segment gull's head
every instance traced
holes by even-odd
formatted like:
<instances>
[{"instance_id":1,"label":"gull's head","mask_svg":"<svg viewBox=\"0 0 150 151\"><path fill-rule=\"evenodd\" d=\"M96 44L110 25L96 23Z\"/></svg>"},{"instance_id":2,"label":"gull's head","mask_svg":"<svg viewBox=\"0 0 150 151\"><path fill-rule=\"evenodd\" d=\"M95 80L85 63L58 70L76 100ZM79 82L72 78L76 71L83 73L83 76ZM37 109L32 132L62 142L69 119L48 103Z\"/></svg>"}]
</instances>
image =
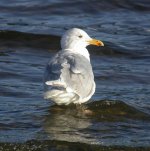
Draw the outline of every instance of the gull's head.
<instances>
[{"instance_id":1,"label":"gull's head","mask_svg":"<svg viewBox=\"0 0 150 151\"><path fill-rule=\"evenodd\" d=\"M99 40L93 39L84 31L80 29L76 28L73 28L67 31L66 32L62 37L61 40L61 48L64 49L72 49L76 51L80 50L81 52L81 50L87 48L85 47L89 45L104 46L103 42L102 42Z\"/></svg>"}]
</instances>

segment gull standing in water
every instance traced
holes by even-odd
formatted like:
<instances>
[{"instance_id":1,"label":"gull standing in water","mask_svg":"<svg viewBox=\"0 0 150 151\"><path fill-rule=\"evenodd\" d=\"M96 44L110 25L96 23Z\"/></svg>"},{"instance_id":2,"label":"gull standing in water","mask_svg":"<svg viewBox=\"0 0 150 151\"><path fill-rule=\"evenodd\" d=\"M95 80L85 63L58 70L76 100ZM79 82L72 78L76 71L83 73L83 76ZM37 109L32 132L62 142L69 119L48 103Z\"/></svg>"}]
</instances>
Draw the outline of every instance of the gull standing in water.
<instances>
[{"instance_id":1,"label":"gull standing in water","mask_svg":"<svg viewBox=\"0 0 150 151\"><path fill-rule=\"evenodd\" d=\"M59 51L49 62L46 68L44 78L44 90L45 88L44 98L52 101L59 105L67 105L71 103L78 104L80 104L88 101L94 93L96 85L95 87L94 77L91 64L90 61L90 56L88 51L85 47L89 45L104 46L103 42L99 41L100 40L93 39L84 31L80 29L76 28L74 28L69 30L62 36L61 41L61 46L62 50Z\"/></svg>"}]
</instances>

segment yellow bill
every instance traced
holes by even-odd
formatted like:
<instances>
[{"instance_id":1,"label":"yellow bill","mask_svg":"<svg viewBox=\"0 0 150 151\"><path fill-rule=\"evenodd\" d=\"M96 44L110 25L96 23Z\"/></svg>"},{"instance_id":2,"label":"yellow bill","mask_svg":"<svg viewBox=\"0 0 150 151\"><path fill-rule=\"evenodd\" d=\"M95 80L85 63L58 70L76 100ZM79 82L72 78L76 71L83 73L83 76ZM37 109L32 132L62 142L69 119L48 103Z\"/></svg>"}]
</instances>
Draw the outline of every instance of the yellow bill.
<instances>
[{"instance_id":1,"label":"yellow bill","mask_svg":"<svg viewBox=\"0 0 150 151\"><path fill-rule=\"evenodd\" d=\"M92 39L87 42L91 45L101 46L104 46L104 43L101 41L96 39Z\"/></svg>"}]
</instances>

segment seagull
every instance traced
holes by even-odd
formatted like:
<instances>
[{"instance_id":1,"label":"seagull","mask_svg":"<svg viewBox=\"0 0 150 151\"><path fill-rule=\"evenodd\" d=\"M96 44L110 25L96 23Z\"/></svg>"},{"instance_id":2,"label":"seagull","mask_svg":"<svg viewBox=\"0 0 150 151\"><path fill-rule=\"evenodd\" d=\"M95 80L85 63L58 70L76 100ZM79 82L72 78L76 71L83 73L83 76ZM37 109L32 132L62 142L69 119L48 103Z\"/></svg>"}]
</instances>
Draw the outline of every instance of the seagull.
<instances>
[{"instance_id":1,"label":"seagull","mask_svg":"<svg viewBox=\"0 0 150 151\"><path fill-rule=\"evenodd\" d=\"M93 39L84 31L80 29L76 28L72 28L72 29L67 30L61 39L61 49L48 63L45 70L44 79L44 99L46 99L50 100L54 102L58 105L68 105L72 103L75 104L81 104L86 102L91 98L95 91L96 85L94 81L94 76L91 63L90 62L90 55L86 47L89 45L104 46L103 42L99 40Z\"/></svg>"}]
</instances>

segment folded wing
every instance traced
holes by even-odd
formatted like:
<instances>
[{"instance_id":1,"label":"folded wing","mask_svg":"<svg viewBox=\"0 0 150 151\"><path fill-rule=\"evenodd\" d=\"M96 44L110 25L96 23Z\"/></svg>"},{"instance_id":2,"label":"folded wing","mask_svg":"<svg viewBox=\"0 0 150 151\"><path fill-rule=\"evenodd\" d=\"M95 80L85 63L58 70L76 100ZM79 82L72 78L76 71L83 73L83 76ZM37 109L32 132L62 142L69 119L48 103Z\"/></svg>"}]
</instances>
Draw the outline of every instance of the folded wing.
<instances>
[{"instance_id":1,"label":"folded wing","mask_svg":"<svg viewBox=\"0 0 150 151\"><path fill-rule=\"evenodd\" d=\"M83 99L94 93L93 90L94 89L95 91L95 87L94 78L91 65L89 61L84 56L73 53L62 51L60 51L47 65L44 79L45 87L45 91L49 91L52 89L64 89L67 91L69 91L75 93L80 97Z\"/></svg>"}]
</instances>

